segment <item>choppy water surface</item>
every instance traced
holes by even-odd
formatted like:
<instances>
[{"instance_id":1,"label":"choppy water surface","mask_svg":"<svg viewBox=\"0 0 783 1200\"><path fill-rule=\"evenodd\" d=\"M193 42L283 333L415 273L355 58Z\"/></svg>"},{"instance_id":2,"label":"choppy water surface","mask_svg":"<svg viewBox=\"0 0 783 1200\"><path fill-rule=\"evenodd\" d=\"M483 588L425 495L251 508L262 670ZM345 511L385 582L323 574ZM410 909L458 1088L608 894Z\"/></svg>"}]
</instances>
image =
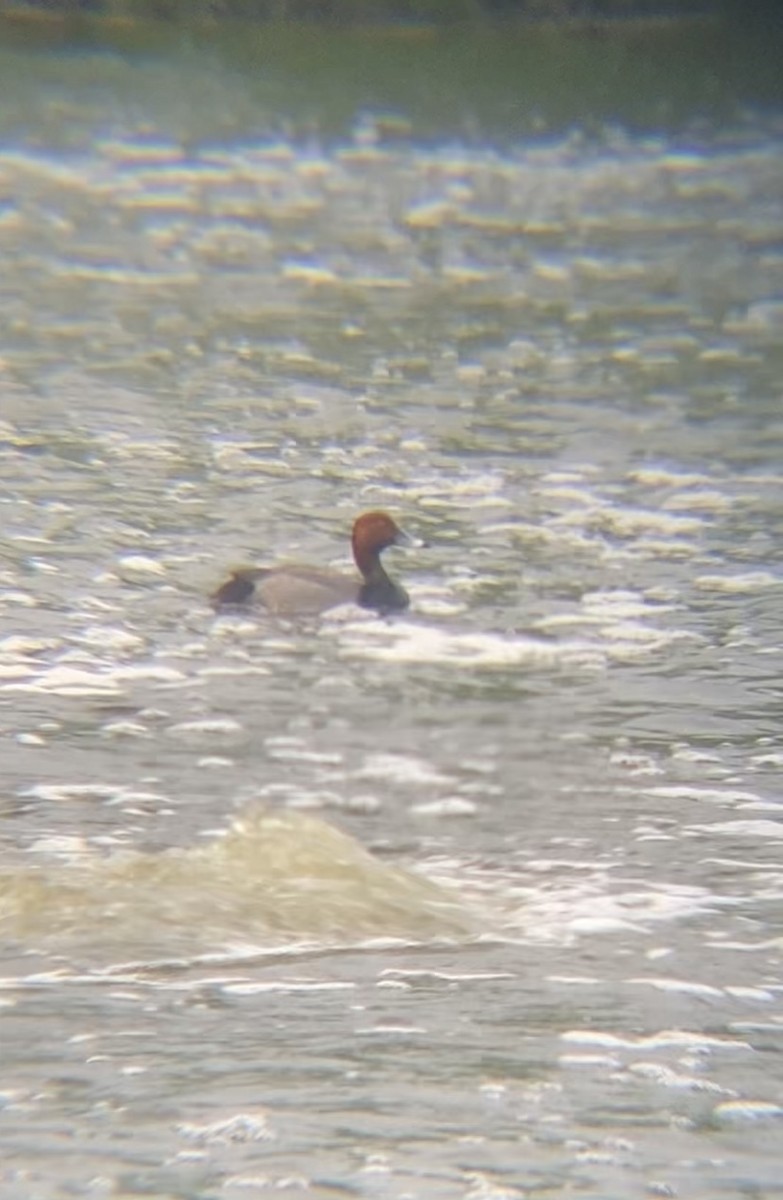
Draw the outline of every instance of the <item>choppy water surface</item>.
<instances>
[{"instance_id":1,"label":"choppy water surface","mask_svg":"<svg viewBox=\"0 0 783 1200\"><path fill-rule=\"evenodd\" d=\"M514 137L418 137L415 113L355 111L350 127L327 138L256 106L258 81L192 53L177 61L8 53L3 61L0 384L2 842L0 856L3 1197L235 1197L291 1191L326 1197L736 1197L780 1194L783 1102L781 928L781 506L783 292L781 118L773 110L680 132L566 129ZM204 598L234 564L289 556L343 563L353 516L383 506L430 546L388 558L413 597L410 613L390 621L348 609L311 623L212 614Z\"/></svg>"}]
</instances>

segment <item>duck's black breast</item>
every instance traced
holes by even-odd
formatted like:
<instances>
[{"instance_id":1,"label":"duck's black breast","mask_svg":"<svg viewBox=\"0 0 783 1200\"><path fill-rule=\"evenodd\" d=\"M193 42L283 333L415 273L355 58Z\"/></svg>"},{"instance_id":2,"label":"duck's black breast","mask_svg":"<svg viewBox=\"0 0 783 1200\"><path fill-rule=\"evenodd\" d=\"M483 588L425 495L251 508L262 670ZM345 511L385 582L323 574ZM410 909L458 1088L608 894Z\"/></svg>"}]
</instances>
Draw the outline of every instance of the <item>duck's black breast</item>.
<instances>
[{"instance_id":1,"label":"duck's black breast","mask_svg":"<svg viewBox=\"0 0 783 1200\"><path fill-rule=\"evenodd\" d=\"M405 610L409 605L410 601L407 591L387 577L382 580L368 581L359 590L357 601L362 607L384 613Z\"/></svg>"}]
</instances>

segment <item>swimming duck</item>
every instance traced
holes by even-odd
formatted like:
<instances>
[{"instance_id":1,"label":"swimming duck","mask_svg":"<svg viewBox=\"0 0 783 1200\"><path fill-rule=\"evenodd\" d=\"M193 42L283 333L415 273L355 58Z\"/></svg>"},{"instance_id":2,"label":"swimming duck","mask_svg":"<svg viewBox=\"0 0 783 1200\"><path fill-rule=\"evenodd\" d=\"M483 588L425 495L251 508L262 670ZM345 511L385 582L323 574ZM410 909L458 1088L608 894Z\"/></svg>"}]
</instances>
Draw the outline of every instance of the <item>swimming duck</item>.
<instances>
[{"instance_id":1,"label":"swimming duck","mask_svg":"<svg viewBox=\"0 0 783 1200\"><path fill-rule=\"evenodd\" d=\"M258 601L275 614L315 614L342 604L353 603L383 613L402 610L409 606L408 593L386 573L380 558L382 551L393 545L413 547L426 544L400 529L388 513L375 511L363 514L354 522L351 539L353 556L361 578L332 570L295 564L266 568L245 568L237 570L210 598L216 611Z\"/></svg>"}]
</instances>

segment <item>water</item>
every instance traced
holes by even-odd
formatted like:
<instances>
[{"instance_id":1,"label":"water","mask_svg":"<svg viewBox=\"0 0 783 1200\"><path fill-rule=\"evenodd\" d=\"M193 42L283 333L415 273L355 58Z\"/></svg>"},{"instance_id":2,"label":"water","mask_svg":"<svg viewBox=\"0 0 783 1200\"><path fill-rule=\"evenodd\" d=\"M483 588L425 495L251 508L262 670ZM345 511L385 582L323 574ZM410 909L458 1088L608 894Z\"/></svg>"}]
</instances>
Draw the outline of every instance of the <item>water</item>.
<instances>
[{"instance_id":1,"label":"water","mask_svg":"<svg viewBox=\"0 0 783 1200\"><path fill-rule=\"evenodd\" d=\"M707 105L709 65L691 38L692 92L635 76L627 43L598 44L620 73L596 93L558 83L558 64L585 61L585 44L554 37L535 77L511 88L509 46L463 92L449 65L469 52L460 40L384 44L355 60L355 42L276 33L270 43L64 53L21 45L3 51L0 388L2 838L0 858L3 1197L234 1197L289 1192L324 1197L766 1197L780 1194L781 1049L781 397L783 302L781 117L759 58L741 63ZM354 515L383 506L430 546L387 558L412 595L411 612L389 621L346 609L306 623L213 614L204 600L233 564L292 557L344 564Z\"/></svg>"}]
</instances>

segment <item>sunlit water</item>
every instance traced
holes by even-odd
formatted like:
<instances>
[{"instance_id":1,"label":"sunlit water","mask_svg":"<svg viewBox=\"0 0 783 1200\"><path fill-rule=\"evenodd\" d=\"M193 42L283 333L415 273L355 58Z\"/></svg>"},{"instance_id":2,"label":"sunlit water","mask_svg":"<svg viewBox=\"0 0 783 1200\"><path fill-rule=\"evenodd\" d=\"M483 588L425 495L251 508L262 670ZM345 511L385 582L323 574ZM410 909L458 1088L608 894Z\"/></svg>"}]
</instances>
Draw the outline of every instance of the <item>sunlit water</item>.
<instances>
[{"instance_id":1,"label":"sunlit water","mask_svg":"<svg viewBox=\"0 0 783 1200\"><path fill-rule=\"evenodd\" d=\"M779 1195L782 1172L781 771L783 243L781 117L769 112L688 132L551 130L544 136L419 138L404 105L381 119L358 108L346 130L329 137L258 108L251 81L193 53L178 61L7 54L0 182L1 730L2 734L0 1196L244 1197L288 1191L326 1197L727 1197ZM386 507L429 547L387 559L412 596L411 612L389 621L349 608L306 623L212 613L204 599L233 564L289 557L344 564L353 516Z\"/></svg>"}]
</instances>

